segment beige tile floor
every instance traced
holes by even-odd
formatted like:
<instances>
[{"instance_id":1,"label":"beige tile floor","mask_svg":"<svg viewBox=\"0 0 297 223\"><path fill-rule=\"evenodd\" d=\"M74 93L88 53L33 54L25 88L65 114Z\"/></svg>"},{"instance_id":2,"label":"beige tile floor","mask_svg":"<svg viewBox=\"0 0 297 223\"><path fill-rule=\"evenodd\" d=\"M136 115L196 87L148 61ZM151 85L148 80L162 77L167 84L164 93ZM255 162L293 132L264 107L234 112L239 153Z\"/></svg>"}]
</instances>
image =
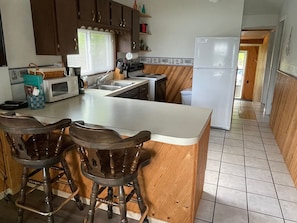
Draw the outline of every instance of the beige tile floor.
<instances>
[{"instance_id":1,"label":"beige tile floor","mask_svg":"<svg viewBox=\"0 0 297 223\"><path fill-rule=\"evenodd\" d=\"M263 116L263 108L260 103L255 103L236 100L234 104L232 123L232 127L230 131L215 129L211 129L209 148L206 172L204 190L196 216L195 223L292 223L297 222L297 191L287 169L280 152L269 125L269 116Z\"/></svg>"}]
</instances>

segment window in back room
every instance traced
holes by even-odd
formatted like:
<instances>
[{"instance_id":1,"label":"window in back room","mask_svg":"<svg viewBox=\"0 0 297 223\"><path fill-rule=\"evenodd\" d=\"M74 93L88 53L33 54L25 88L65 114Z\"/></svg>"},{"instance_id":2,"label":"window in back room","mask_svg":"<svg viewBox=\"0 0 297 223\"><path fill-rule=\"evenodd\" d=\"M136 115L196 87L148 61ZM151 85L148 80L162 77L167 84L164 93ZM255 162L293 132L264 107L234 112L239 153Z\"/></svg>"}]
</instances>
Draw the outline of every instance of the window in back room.
<instances>
[{"instance_id":1,"label":"window in back room","mask_svg":"<svg viewBox=\"0 0 297 223\"><path fill-rule=\"evenodd\" d=\"M113 33L82 29L78 29L78 36L79 54L67 55L67 63L69 67L81 67L81 75L87 75L99 73L114 69L115 59L115 37Z\"/></svg>"}]
</instances>

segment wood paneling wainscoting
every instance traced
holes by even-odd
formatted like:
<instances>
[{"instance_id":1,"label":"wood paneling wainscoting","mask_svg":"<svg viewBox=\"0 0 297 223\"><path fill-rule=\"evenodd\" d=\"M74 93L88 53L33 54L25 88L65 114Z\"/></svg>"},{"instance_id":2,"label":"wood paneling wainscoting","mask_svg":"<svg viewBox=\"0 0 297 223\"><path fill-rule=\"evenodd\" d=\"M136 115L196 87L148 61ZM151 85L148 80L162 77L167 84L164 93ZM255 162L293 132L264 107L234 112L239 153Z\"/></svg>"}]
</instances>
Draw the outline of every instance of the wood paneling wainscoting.
<instances>
[{"instance_id":1,"label":"wood paneling wainscoting","mask_svg":"<svg viewBox=\"0 0 297 223\"><path fill-rule=\"evenodd\" d=\"M166 74L167 76L166 91L166 98L167 102L172 103L181 103L181 96L180 91L184 89L189 88L192 86L192 82L193 68L192 66L185 66L163 65L155 65L145 64L144 68L144 72L147 73Z\"/></svg>"},{"instance_id":2,"label":"wood paneling wainscoting","mask_svg":"<svg viewBox=\"0 0 297 223\"><path fill-rule=\"evenodd\" d=\"M285 161L296 187L297 187L297 78L287 75L283 73L279 72L277 77L275 89L271 115L270 120L270 124L274 135Z\"/></svg>"}]
</instances>

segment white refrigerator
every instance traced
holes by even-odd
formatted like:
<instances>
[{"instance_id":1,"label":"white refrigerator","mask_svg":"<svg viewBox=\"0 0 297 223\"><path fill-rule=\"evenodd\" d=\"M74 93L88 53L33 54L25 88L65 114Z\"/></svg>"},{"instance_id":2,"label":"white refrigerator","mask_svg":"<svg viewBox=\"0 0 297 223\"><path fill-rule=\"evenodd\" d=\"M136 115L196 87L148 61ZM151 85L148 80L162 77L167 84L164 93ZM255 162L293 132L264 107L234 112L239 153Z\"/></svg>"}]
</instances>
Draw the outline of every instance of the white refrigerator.
<instances>
[{"instance_id":1,"label":"white refrigerator","mask_svg":"<svg viewBox=\"0 0 297 223\"><path fill-rule=\"evenodd\" d=\"M230 130L231 126L231 122L234 96L235 85L237 70L237 64L239 49L240 39L236 37L197 37L195 40L195 49L192 84L192 92L191 105L194 106L204 107L212 109L211 125L212 127Z\"/></svg>"}]
</instances>

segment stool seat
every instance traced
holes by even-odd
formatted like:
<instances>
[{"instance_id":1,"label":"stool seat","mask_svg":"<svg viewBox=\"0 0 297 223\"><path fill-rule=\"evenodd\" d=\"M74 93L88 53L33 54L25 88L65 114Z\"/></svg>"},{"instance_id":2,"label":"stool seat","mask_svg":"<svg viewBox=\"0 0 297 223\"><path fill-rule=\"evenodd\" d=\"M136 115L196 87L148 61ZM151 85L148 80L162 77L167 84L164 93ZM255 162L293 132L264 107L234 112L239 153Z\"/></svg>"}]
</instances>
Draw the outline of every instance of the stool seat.
<instances>
[{"instance_id":1,"label":"stool seat","mask_svg":"<svg viewBox=\"0 0 297 223\"><path fill-rule=\"evenodd\" d=\"M23 171L21 181L20 197L15 202L19 209L18 212L18 222L23 223L23 211L25 210L33 212L47 217L47 222L52 223L54 222L53 215L58 211L69 201L74 198L79 209L83 210L83 205L78 194L79 190L72 178L65 156L68 151L75 149L75 145L71 139L71 137L64 134L65 130L71 123L71 119L63 119L54 123L46 125L40 122L32 116L26 116L9 112L11 113L0 114L0 127L4 132L11 149L11 153L14 159L19 163L23 165ZM52 189L51 184L58 181L64 175L66 176L66 180L72 192L66 200L58 207L54 209L52 202ZM40 210L26 205L26 199L29 194L42 185L45 195L45 210ZM40 180L32 179L38 172L42 172L42 179ZM37 185L31 189L27 189L27 182ZM50 175L50 169L53 169Z\"/></svg>"},{"instance_id":2,"label":"stool seat","mask_svg":"<svg viewBox=\"0 0 297 223\"><path fill-rule=\"evenodd\" d=\"M69 132L72 139L78 146L78 150L81 157L81 169L84 176L93 181L92 191L90 197L90 205L86 221L88 223L93 223L95 211L95 207L97 203L105 203L108 207L108 218L112 218L113 206L118 206L120 211L122 223L128 222L126 215L126 203L130 201L135 193L140 211L142 215L141 219L148 223L147 215L148 207L144 201L140 188L138 180L139 169L149 164L151 159L151 152L147 150L143 149L143 143L150 139L150 131L142 131L132 137L122 138L116 131L97 125L92 125L79 121L71 124ZM113 188L117 188L117 196L115 192Z\"/></svg>"}]
</instances>

